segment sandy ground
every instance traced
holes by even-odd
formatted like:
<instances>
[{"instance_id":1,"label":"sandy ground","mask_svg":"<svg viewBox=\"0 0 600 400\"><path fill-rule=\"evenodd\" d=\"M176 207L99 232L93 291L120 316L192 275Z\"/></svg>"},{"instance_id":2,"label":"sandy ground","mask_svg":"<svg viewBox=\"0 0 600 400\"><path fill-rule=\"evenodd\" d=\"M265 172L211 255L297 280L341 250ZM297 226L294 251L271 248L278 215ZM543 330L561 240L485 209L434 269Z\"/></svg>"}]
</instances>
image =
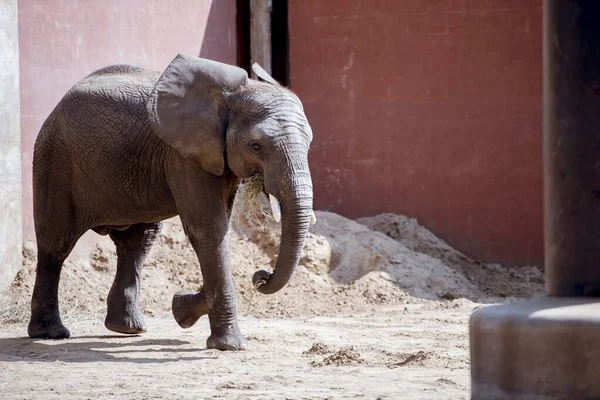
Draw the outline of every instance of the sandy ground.
<instances>
[{"instance_id":1,"label":"sandy ground","mask_svg":"<svg viewBox=\"0 0 600 400\"><path fill-rule=\"evenodd\" d=\"M24 264L8 292L0 294L0 399L164 398L301 399L347 398L460 399L469 397L468 319L475 307L543 293L543 272L531 266L517 268L480 262L451 247L415 220L389 213L353 221L329 212L317 212L317 224L311 228L298 269L287 286L275 295L257 295L250 284L254 270L275 266L280 233L277 225L267 219L249 218L238 206L233 214L230 241L242 330L249 340L249 351L234 353L204 349L209 332L206 317L189 330L182 330L171 317L171 297L178 290L199 289L203 283L196 255L184 235L178 217L167 221L144 266L141 304L151 331L139 337L114 336L102 326L106 310L106 297L117 267L114 246L107 237L98 237L98 245L84 256L71 257L63 268L59 294L62 318L74 336L64 341L31 340L25 337L36 263L34 243L24 244Z\"/></svg>"},{"instance_id":2,"label":"sandy ground","mask_svg":"<svg viewBox=\"0 0 600 400\"><path fill-rule=\"evenodd\" d=\"M5 399L84 399L88 398L145 399L221 398L228 399L334 399L357 398L380 399L467 399L469 395L469 374L467 321L476 304L456 300L451 302L429 302L425 304L408 304L402 308L384 309L367 315L281 319L245 317L240 320L242 329L249 340L249 350L242 352L223 352L205 349L205 340L209 333L207 320L203 319L193 328L184 331L171 319L148 319L149 332L140 336L115 336L105 329L99 319L69 321L73 337L67 340L32 340L26 337L26 325L14 324L0 331L0 398Z\"/></svg>"}]
</instances>

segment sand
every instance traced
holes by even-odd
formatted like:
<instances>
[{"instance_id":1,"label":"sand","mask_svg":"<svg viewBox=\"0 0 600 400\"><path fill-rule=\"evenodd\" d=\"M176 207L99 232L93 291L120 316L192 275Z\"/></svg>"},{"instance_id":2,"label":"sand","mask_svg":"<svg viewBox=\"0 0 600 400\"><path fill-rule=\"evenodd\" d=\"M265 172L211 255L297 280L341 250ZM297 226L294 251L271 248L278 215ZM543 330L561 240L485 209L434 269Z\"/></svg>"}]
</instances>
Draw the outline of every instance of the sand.
<instances>
[{"instance_id":1,"label":"sand","mask_svg":"<svg viewBox=\"0 0 600 400\"><path fill-rule=\"evenodd\" d=\"M168 219L146 262L142 282L142 307L148 319L149 333L138 337L114 335L102 326L108 291L116 270L116 255L111 241L103 236L88 257L69 259L63 269L60 290L61 312L65 324L72 330L73 338L62 342L24 339L29 312L28 307L35 276L35 245L25 243L23 267L8 292L0 297L0 392L2 398L90 398L350 398L468 398L468 319L474 308L543 293L543 272L534 266L514 268L480 262L461 253L410 218L389 213L353 221L333 213L317 212L317 224L311 227L300 264L288 286L270 297L255 293L250 284L253 271L275 265L279 239L279 226L266 218L256 221L237 207L233 214L230 240L239 303L241 329L248 338L250 350L238 354L204 349L209 326L205 317L189 330L180 329L171 317L171 296L178 290L199 288L203 283L197 259L183 232L178 218Z\"/></svg>"}]
</instances>

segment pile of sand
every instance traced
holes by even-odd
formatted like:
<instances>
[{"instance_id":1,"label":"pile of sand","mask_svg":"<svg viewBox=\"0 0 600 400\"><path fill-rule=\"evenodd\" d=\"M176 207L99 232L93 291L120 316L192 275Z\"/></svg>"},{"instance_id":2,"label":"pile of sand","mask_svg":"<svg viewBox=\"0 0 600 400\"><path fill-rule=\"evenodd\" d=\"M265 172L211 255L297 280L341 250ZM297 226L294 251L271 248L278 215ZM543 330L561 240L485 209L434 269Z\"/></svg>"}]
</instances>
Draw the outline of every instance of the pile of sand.
<instances>
[{"instance_id":1,"label":"pile of sand","mask_svg":"<svg viewBox=\"0 0 600 400\"><path fill-rule=\"evenodd\" d=\"M543 293L543 273L536 267L509 268L478 262L457 251L412 219L394 214L386 214L354 221L330 212L317 212L317 224L311 227L300 264L289 284L275 295L260 295L251 288L251 276L255 270L273 266L276 259L280 234L278 224L250 218L237 207L233 214L230 236L234 272L241 315L284 317L323 315L344 315L371 311L381 306L441 300L452 301L494 302L513 297L525 297ZM203 282L196 256L184 234L178 217L167 220L145 264L142 281L142 307L147 315L170 315L171 296L179 290L200 288ZM116 270L116 255L112 242L104 236L88 257L64 263L60 286L61 312L65 320L86 314L105 314L106 297ZM24 264L9 291L1 300L0 319L5 322L20 322L28 319L30 298L35 276L35 245L26 242L23 250Z\"/></svg>"}]
</instances>

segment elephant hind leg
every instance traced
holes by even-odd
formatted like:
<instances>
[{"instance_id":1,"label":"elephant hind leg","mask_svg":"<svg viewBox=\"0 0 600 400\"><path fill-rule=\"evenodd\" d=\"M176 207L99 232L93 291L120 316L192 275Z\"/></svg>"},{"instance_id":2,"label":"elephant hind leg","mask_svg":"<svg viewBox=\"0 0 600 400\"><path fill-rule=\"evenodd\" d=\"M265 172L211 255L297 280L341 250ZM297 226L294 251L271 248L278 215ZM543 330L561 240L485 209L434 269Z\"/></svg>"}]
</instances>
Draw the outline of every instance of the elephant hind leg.
<instances>
[{"instance_id":1,"label":"elephant hind leg","mask_svg":"<svg viewBox=\"0 0 600 400\"><path fill-rule=\"evenodd\" d=\"M112 331L127 334L139 334L147 331L147 327L139 305L141 275L143 263L163 224L159 223L147 223L135 224L124 230L111 229L109 234L116 246L117 254L117 272L107 298L107 314L105 320L105 327Z\"/></svg>"},{"instance_id":2,"label":"elephant hind leg","mask_svg":"<svg viewBox=\"0 0 600 400\"><path fill-rule=\"evenodd\" d=\"M57 225L45 232L38 230L38 254L35 283L31 303L31 316L28 328L28 335L32 338L40 338L61 339L70 337L70 332L62 323L59 310L58 291L61 271L64 262L83 232L63 234Z\"/></svg>"}]
</instances>

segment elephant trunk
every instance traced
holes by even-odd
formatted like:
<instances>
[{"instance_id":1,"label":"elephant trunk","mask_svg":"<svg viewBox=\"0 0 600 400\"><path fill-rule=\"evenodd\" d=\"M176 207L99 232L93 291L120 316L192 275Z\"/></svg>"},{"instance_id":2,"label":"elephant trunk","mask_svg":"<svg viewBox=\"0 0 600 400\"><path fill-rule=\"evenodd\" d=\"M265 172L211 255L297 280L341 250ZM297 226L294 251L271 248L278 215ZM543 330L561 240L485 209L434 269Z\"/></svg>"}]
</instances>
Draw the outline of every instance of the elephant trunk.
<instances>
[{"instance_id":1,"label":"elephant trunk","mask_svg":"<svg viewBox=\"0 0 600 400\"><path fill-rule=\"evenodd\" d=\"M257 271L253 276L252 281L257 291L263 294L272 294L283 288L289 281L299 261L311 220L314 216L313 209L313 198L312 183L307 161L294 164L293 171L284 178L279 177L279 182L286 182L279 184L273 181L274 190L270 192L266 182L266 189L271 193L276 192L275 197L280 200L281 214L281 239L277 262L273 274L263 270Z\"/></svg>"}]
</instances>

